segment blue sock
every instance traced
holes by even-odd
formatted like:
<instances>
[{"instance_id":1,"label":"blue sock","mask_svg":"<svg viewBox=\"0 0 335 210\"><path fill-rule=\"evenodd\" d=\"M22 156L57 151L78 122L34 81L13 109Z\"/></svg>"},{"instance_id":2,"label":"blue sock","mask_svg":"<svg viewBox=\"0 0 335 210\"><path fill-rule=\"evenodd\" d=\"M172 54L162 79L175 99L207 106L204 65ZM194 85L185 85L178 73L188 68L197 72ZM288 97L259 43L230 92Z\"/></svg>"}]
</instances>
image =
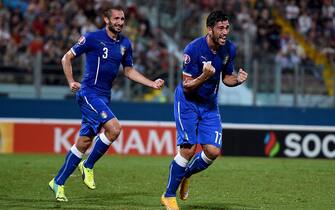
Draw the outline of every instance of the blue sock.
<instances>
[{"instance_id":1,"label":"blue sock","mask_svg":"<svg viewBox=\"0 0 335 210\"><path fill-rule=\"evenodd\" d=\"M80 162L82 158L83 154L77 149L75 145L73 145L67 155L65 159L65 161L62 167L56 176L55 179L56 184L60 185L64 185L67 179L73 172L76 168Z\"/></svg>"},{"instance_id":2,"label":"blue sock","mask_svg":"<svg viewBox=\"0 0 335 210\"><path fill-rule=\"evenodd\" d=\"M204 151L197 153L194 157L190 162L187 167L186 172L184 176L187 178L188 178L192 175L204 170L214 161L210 159L205 155Z\"/></svg>"},{"instance_id":3,"label":"blue sock","mask_svg":"<svg viewBox=\"0 0 335 210\"><path fill-rule=\"evenodd\" d=\"M108 139L104 133L102 133L96 138L95 143L87 159L88 160L85 160L84 165L87 169L88 168L92 169L94 165L105 153L108 149L111 143Z\"/></svg>"},{"instance_id":4,"label":"blue sock","mask_svg":"<svg viewBox=\"0 0 335 210\"><path fill-rule=\"evenodd\" d=\"M170 165L169 176L168 182L165 194L165 197L174 197L176 196L176 192L179 186L181 181L185 174L185 170L188 162L188 160L184 158L178 153L173 160Z\"/></svg>"}]
</instances>

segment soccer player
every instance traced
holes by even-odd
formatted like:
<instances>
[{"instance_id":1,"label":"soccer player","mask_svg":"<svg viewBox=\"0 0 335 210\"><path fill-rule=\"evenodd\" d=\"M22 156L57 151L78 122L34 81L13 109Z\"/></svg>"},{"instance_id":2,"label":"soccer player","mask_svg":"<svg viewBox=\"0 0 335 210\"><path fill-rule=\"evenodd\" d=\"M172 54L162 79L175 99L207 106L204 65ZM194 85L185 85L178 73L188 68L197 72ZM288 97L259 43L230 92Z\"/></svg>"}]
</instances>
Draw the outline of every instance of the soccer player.
<instances>
[{"instance_id":1,"label":"soccer player","mask_svg":"<svg viewBox=\"0 0 335 210\"><path fill-rule=\"evenodd\" d=\"M222 134L221 120L218 107L217 96L220 80L222 74L222 81L226 86L233 87L242 84L247 78L247 74L242 68L235 74L233 65L236 52L236 47L228 38L230 26L228 18L222 11L213 11L208 16L206 22L208 33L204 36L196 39L187 45L184 51L183 76L183 80L177 87L175 91L174 114L177 131L177 143L179 150L170 165L169 170L169 177L165 193L161 197L161 204L170 210L177 210L179 209L176 199L176 191L180 185L179 196L182 201L188 198L190 179L191 176L206 169L221 154ZM196 154L196 144L202 145L202 151Z\"/></svg>"},{"instance_id":2,"label":"soccer player","mask_svg":"<svg viewBox=\"0 0 335 210\"><path fill-rule=\"evenodd\" d=\"M117 5L109 8L103 12L104 20L106 27L100 30L88 33L81 37L77 43L62 57L62 64L67 81L72 92L76 92L76 99L80 107L82 114L82 121L80 131L80 135L76 143L71 148L67 155L64 163L58 173L48 184L53 191L57 201L67 201L64 191L64 186L65 182L72 172L78 167L82 175L82 179L89 189L96 189L93 173L94 164L98 161L120 134L121 126L115 115L108 106L110 101L112 84L117 75L121 63L123 67L124 75L130 79L154 89L161 89L165 83L162 79L158 79L151 81L134 69L132 57L132 47L129 39L120 33L124 25L125 17L123 9ZM86 54L86 69L81 83L77 82L73 79L71 61L84 53ZM86 160L81 162L83 155L92 143L94 138L94 142L91 151ZM104 131L98 134L102 127Z\"/></svg>"}]
</instances>

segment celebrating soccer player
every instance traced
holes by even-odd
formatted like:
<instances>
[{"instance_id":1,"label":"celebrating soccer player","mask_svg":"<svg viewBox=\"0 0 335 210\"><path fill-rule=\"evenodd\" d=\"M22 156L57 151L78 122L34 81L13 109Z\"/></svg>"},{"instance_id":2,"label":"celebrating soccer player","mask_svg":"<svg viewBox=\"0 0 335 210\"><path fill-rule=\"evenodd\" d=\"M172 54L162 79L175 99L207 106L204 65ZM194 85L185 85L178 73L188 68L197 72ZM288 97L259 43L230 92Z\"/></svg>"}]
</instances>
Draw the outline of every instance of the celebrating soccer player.
<instances>
[{"instance_id":1,"label":"celebrating soccer player","mask_svg":"<svg viewBox=\"0 0 335 210\"><path fill-rule=\"evenodd\" d=\"M121 129L120 123L114 114L108 106L110 101L112 84L117 75L120 64L122 64L125 76L132 80L155 89L161 89L165 83L161 78L154 81L149 80L133 68L132 51L132 47L129 39L121 34L125 19L124 10L118 6L113 6L104 11L104 20L106 27L100 30L88 33L81 37L77 43L62 57L62 65L70 88L72 92L76 92L76 99L80 107L82 114L82 120L79 138L69 151L62 167L54 178L48 184L53 191L57 201L67 201L64 191L64 186L65 182L72 172L76 169L78 165L84 182L90 189L96 189L93 173L93 166L108 149L111 144L116 140L120 133ZM81 84L73 79L71 61L84 53L86 54L86 68ZM91 151L86 160L81 162L83 155L92 143L94 138L94 142ZM101 128L104 128L104 132L99 133Z\"/></svg>"},{"instance_id":2,"label":"celebrating soccer player","mask_svg":"<svg viewBox=\"0 0 335 210\"><path fill-rule=\"evenodd\" d=\"M176 191L180 185L179 196L181 200L187 200L189 193L190 177L194 174L204 170L221 154L222 134L221 120L218 107L217 99L220 77L222 74L222 82L229 87L237 86L243 83L247 78L247 74L243 69L239 69L237 74L232 73L234 69L233 64L236 53L236 46L227 38L230 28L228 17L221 11L214 11L209 14L206 23L208 33L204 36L196 39L187 45L184 51L183 76L183 80L177 87L175 93L174 110L177 132L177 144L180 149L170 165L169 176L166 191L161 198L161 204L170 210L177 210L179 209L176 199ZM202 152L195 154L197 144L202 145Z\"/></svg>"}]
</instances>

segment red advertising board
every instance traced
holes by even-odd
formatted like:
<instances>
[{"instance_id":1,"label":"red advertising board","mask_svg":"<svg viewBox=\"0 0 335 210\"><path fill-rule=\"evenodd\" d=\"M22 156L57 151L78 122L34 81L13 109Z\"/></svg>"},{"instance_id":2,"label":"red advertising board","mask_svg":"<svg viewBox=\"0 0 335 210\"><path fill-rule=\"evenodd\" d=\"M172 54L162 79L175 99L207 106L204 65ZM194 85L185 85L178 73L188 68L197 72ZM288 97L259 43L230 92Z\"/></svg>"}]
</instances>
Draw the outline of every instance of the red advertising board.
<instances>
[{"instance_id":1,"label":"red advertising board","mask_svg":"<svg viewBox=\"0 0 335 210\"><path fill-rule=\"evenodd\" d=\"M335 158L335 126L277 125L247 124L229 124L227 123L223 125L223 155L286 157L330 158ZM0 153L66 153L75 142L79 134L80 120L31 119L22 119L0 118ZM142 121L121 121L123 129L118 139L113 143L108 152L110 154L135 155L167 155L171 156L176 154L176 131L174 122ZM202 149L199 145L198 151Z\"/></svg>"},{"instance_id":2,"label":"red advertising board","mask_svg":"<svg viewBox=\"0 0 335 210\"><path fill-rule=\"evenodd\" d=\"M40 123L36 122L18 122L14 123L13 136L14 136L13 147L13 153L20 153L29 152L36 153L64 153L68 151L74 143L78 137L80 128L79 123L59 122L55 123L51 122L41 121ZM138 121L140 122L122 122L122 131L118 139L114 142L109 150L109 154L154 155L172 155L176 153L176 145L175 141L176 137L176 131L173 123L160 123L158 122L146 123Z\"/></svg>"}]
</instances>

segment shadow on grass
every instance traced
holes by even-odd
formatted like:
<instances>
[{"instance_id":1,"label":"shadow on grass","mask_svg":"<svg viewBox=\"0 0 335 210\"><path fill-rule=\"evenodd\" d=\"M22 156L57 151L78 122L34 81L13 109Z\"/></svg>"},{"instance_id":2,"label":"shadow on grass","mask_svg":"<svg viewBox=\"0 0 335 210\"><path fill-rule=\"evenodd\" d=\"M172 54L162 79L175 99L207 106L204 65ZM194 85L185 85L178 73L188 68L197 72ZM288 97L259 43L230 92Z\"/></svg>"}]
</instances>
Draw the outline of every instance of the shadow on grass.
<instances>
[{"instance_id":1,"label":"shadow on grass","mask_svg":"<svg viewBox=\"0 0 335 210\"><path fill-rule=\"evenodd\" d=\"M189 205L185 204L182 209L185 210L236 210L240 209L247 210L254 210L261 209L261 207L252 206L248 205L243 205L235 203L209 203L211 204L205 203L207 204L194 204Z\"/></svg>"},{"instance_id":2,"label":"shadow on grass","mask_svg":"<svg viewBox=\"0 0 335 210\"><path fill-rule=\"evenodd\" d=\"M138 191L136 192L116 192L108 193L102 192L96 193L92 193L92 196L84 195L86 196L80 196L73 198L73 202L79 203L83 204L88 205L93 203L98 204L99 207L106 208L116 207L118 206L123 209L136 209L148 207L149 208L157 207L157 205L150 205L150 204L147 200L153 198L151 197L156 197L156 194L149 193L147 192L142 192Z\"/></svg>"},{"instance_id":3,"label":"shadow on grass","mask_svg":"<svg viewBox=\"0 0 335 210\"><path fill-rule=\"evenodd\" d=\"M154 209L159 205L151 205L147 202L145 197L152 197L155 195L145 192L138 192L116 193L90 192L90 195L80 196L73 195L75 196L68 195L69 202L58 202L53 199L50 194L50 199L22 198L4 197L0 197L0 209L4 208L33 209L121 209L128 209L126 210L135 209L144 209L149 208Z\"/></svg>"},{"instance_id":4,"label":"shadow on grass","mask_svg":"<svg viewBox=\"0 0 335 210\"><path fill-rule=\"evenodd\" d=\"M17 209L15 208L28 209L56 209L61 208L61 204L57 202L54 202L50 199L39 199L19 198L10 198L6 197L8 198L0 198L0 209L5 208L12 208Z\"/></svg>"},{"instance_id":5,"label":"shadow on grass","mask_svg":"<svg viewBox=\"0 0 335 210\"><path fill-rule=\"evenodd\" d=\"M15 209L116 209L120 210L125 209L125 210L150 209L164 209L157 203L152 203L147 201L157 196L155 194L139 191L135 192L114 192L110 193L102 192L90 192L89 194L81 195L68 195L69 201L65 203L56 202L50 194L50 198L22 198L4 197L0 197L0 209L14 208ZM181 209L186 210L236 210L238 209L251 210L262 209L259 207L234 203L211 203L189 204L181 202L180 201Z\"/></svg>"}]
</instances>

